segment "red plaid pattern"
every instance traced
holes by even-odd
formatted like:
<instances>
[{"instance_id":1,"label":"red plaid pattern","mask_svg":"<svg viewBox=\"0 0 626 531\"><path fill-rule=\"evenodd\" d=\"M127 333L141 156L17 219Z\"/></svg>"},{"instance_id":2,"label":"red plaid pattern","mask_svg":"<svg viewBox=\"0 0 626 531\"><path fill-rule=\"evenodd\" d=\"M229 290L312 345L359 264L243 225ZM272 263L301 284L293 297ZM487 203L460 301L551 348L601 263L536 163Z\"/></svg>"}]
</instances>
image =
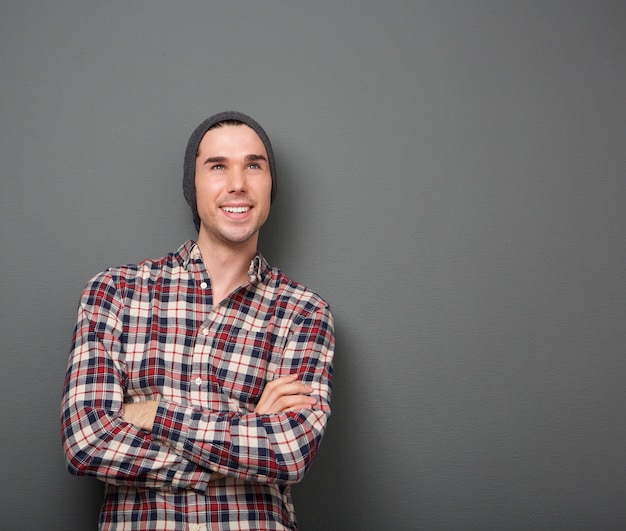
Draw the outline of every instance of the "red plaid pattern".
<instances>
[{"instance_id":1,"label":"red plaid pattern","mask_svg":"<svg viewBox=\"0 0 626 531\"><path fill-rule=\"evenodd\" d=\"M213 306L210 280L197 246L189 240L179 250L160 259L109 269L91 280L82 294L67 372L62 405L62 435L68 470L77 475L93 475L107 484L100 519L100 530L190 530L297 529L289 485L300 480L310 465L325 430L330 411L334 333L332 316L324 300L268 265L259 253L250 265L250 282L238 289L217 306ZM314 388L315 408L294 413L258 415L253 410L267 382L293 372ZM158 399L159 405L152 433L144 432L121 420L124 403ZM214 472L227 476L215 480Z\"/></svg>"}]
</instances>

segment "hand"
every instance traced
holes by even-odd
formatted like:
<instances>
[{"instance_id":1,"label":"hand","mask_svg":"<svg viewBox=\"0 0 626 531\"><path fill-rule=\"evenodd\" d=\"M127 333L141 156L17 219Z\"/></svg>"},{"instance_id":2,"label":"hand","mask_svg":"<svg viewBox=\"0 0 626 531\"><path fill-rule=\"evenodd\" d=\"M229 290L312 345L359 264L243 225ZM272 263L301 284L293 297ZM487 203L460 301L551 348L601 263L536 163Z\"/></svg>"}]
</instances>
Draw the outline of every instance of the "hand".
<instances>
[{"instance_id":1,"label":"hand","mask_svg":"<svg viewBox=\"0 0 626 531\"><path fill-rule=\"evenodd\" d=\"M124 404L123 421L130 423L140 429L151 432L158 407L159 402L152 400L148 401L133 403Z\"/></svg>"},{"instance_id":2,"label":"hand","mask_svg":"<svg viewBox=\"0 0 626 531\"><path fill-rule=\"evenodd\" d=\"M255 413L260 414L273 414L291 411L298 411L302 409L310 409L316 402L315 398L308 396L314 389L310 386L296 381L298 377L297 373L275 379L267 384L255 409Z\"/></svg>"}]
</instances>

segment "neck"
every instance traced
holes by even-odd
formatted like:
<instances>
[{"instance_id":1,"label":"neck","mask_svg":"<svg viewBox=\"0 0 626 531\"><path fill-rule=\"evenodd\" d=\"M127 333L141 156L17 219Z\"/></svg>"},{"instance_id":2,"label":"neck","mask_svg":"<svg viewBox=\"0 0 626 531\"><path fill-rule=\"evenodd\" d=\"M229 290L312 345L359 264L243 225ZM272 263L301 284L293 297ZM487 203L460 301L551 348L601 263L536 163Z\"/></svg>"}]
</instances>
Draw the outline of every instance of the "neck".
<instances>
[{"instance_id":1,"label":"neck","mask_svg":"<svg viewBox=\"0 0 626 531\"><path fill-rule=\"evenodd\" d=\"M227 244L214 242L201 232L199 235L197 243L201 253L203 261L210 275L213 294L214 304L218 303L235 289L248 281L248 273L251 262L257 251L257 240L253 238L240 244Z\"/></svg>"}]
</instances>

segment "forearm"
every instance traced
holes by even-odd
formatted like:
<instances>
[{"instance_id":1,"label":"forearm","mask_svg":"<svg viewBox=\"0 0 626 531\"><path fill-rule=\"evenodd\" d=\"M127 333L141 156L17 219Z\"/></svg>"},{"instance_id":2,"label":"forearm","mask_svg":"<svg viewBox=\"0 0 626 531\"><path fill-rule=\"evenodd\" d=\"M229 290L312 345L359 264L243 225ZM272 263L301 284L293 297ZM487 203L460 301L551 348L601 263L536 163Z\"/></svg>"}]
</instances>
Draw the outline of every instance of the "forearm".
<instances>
[{"instance_id":1,"label":"forearm","mask_svg":"<svg viewBox=\"0 0 626 531\"><path fill-rule=\"evenodd\" d=\"M170 403L161 403L158 409L153 429L153 435L166 442L183 457L201 466L242 480L263 483L290 483L300 481L311 463L324 432L329 414L322 411L306 410L268 415L210 412Z\"/></svg>"},{"instance_id":2,"label":"forearm","mask_svg":"<svg viewBox=\"0 0 626 531\"><path fill-rule=\"evenodd\" d=\"M213 478L211 472L188 460L160 442L153 440L149 433L141 430L122 419L119 400L105 398L104 401L112 405L113 409L105 408L102 399L85 399L77 400L77 396L85 396L85 393L68 390L63 401L62 436L67 468L72 474L94 476L104 482L136 486L167 491L176 491L189 488L203 492Z\"/></svg>"},{"instance_id":3,"label":"forearm","mask_svg":"<svg viewBox=\"0 0 626 531\"><path fill-rule=\"evenodd\" d=\"M279 420L278 414L290 412L307 414L309 409L316 403L316 399L309 396L314 387L296 381L298 375L294 374L275 379L266 385L254 411L256 417L269 421L270 415ZM170 439L164 439L169 436L178 442L182 430L167 430L176 424L171 420L185 414L178 404L162 404L159 412L159 401L148 400L125 405L123 419L144 431L152 432L157 424L156 434L163 438L164 443L170 446ZM203 429L204 433L199 433L198 426L184 431L188 433L198 431L194 437L185 437L186 442L177 446L179 452L184 455L186 451L204 466L216 467L217 460L204 457L205 452L217 456L220 452L211 448L216 444L215 440L211 440L206 432L208 428L205 424ZM263 438L255 435L255 454L269 455L274 454L279 442L285 443L289 438L287 431L283 426L272 426L269 433L281 433L281 437L275 437L272 441L265 435L263 443L264 447L259 449L259 441ZM243 437L243 441L232 443L232 450L228 451L228 463L237 462L239 476L243 463L249 462L244 445L248 439ZM294 463L289 467L284 460L276 458L266 461L265 469L282 472L283 476L294 473L294 466L297 474L298 463ZM274 475L267 471L263 472L258 466L254 473L243 478L248 480L267 481L269 477ZM199 412L190 407L188 422L182 422L180 426L195 426L193 421ZM196 441L195 448L190 450L188 442L192 438ZM230 427L232 430L237 415L226 415L233 420ZM305 455L302 463L306 471L307 464ZM220 441L220 449L225 447L224 441ZM215 439L216 429L211 436ZM238 455L233 455L236 447ZM198 440L202 441L201 445L196 444ZM299 445L300 451L305 445ZM253 415L246 415L250 420ZM268 429L263 430L268 436ZM231 430L225 432L230 435ZM315 452L308 452L312 456Z\"/></svg>"}]
</instances>

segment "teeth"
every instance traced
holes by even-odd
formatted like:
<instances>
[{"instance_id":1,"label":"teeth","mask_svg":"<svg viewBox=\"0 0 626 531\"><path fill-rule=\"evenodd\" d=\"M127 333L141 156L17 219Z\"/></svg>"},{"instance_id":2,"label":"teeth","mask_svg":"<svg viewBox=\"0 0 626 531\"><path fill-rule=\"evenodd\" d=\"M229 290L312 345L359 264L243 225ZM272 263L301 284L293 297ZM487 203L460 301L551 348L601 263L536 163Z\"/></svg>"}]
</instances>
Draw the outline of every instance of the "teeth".
<instances>
[{"instance_id":1,"label":"teeth","mask_svg":"<svg viewBox=\"0 0 626 531\"><path fill-rule=\"evenodd\" d=\"M226 212L238 214L244 213L248 211L250 207L244 206L240 207L223 207L223 208Z\"/></svg>"}]
</instances>

